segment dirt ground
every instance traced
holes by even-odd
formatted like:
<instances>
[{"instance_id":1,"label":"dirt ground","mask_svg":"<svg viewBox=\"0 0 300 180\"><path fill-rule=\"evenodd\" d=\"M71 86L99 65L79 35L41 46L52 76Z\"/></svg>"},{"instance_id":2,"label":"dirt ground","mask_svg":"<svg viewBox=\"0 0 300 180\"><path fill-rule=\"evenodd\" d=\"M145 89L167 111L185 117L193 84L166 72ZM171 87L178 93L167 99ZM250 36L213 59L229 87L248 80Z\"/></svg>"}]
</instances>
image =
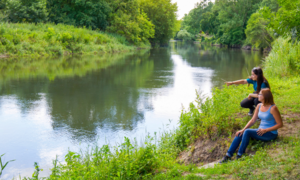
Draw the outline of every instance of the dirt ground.
<instances>
[{"instance_id":1,"label":"dirt ground","mask_svg":"<svg viewBox=\"0 0 300 180\"><path fill-rule=\"evenodd\" d=\"M194 164L201 165L209 163L217 160L222 158L224 156L234 137L232 134L232 138L226 138L222 137L215 140L198 138L193 144L191 144L187 150L180 153L178 157L178 161L182 163L188 164L192 163ZM280 137L282 137L295 136L300 134L300 114L299 114L293 113L295 114L282 115L283 124L284 126L278 130L279 136ZM246 153L250 154L254 154L256 152L249 149L251 148L247 148Z\"/></svg>"}]
</instances>

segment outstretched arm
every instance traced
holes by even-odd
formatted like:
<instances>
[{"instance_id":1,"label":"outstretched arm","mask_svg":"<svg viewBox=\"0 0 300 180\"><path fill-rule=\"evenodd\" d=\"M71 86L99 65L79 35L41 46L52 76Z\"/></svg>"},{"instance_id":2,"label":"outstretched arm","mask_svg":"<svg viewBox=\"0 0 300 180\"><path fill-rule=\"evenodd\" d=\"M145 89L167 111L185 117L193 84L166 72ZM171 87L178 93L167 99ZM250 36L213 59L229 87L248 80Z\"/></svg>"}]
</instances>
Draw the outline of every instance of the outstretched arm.
<instances>
[{"instance_id":1,"label":"outstretched arm","mask_svg":"<svg viewBox=\"0 0 300 180\"><path fill-rule=\"evenodd\" d=\"M260 107L260 104L258 104L255 110L255 112L252 118L251 119L244 128L236 133L236 136L241 136L244 132L244 131L254 125L258 117L258 110L259 112L258 108Z\"/></svg>"},{"instance_id":2,"label":"outstretched arm","mask_svg":"<svg viewBox=\"0 0 300 180\"><path fill-rule=\"evenodd\" d=\"M242 84L247 84L248 83L246 79L244 79L242 80L233 81L229 82L225 82L227 86L235 84L237 85Z\"/></svg>"}]
</instances>

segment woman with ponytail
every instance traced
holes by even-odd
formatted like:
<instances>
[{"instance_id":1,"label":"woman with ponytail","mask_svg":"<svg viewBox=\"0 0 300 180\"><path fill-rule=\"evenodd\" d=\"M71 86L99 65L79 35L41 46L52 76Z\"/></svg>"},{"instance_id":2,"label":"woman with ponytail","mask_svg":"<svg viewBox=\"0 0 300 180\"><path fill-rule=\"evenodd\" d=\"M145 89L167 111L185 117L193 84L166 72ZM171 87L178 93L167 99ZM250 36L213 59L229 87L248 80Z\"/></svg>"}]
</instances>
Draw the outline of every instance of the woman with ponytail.
<instances>
[{"instance_id":1,"label":"woman with ponytail","mask_svg":"<svg viewBox=\"0 0 300 180\"><path fill-rule=\"evenodd\" d=\"M227 86L235 84L237 85L242 84L253 84L253 87L255 92L251 94L249 94L247 98L244 99L241 103L241 107L245 108L249 108L249 113L247 114L253 116L253 112L255 109L255 105L256 107L258 103L260 103L258 99L258 92L260 92L260 90L264 88L269 88L270 90L270 86L267 80L263 75L263 72L261 68L259 67L255 68L253 68L251 72L251 77L247 79L239 80L230 82L226 82Z\"/></svg>"}]
</instances>

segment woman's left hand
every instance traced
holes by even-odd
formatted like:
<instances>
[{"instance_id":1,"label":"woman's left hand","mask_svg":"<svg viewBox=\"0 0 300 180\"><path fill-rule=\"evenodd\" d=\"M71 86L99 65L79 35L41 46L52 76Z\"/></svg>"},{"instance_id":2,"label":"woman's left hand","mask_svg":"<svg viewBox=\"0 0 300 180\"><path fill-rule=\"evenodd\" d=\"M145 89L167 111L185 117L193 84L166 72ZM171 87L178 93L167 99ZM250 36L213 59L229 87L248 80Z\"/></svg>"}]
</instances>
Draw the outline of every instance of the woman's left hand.
<instances>
[{"instance_id":1,"label":"woman's left hand","mask_svg":"<svg viewBox=\"0 0 300 180\"><path fill-rule=\"evenodd\" d=\"M261 136L267 132L267 130L265 129L258 129L257 133L260 137Z\"/></svg>"}]
</instances>

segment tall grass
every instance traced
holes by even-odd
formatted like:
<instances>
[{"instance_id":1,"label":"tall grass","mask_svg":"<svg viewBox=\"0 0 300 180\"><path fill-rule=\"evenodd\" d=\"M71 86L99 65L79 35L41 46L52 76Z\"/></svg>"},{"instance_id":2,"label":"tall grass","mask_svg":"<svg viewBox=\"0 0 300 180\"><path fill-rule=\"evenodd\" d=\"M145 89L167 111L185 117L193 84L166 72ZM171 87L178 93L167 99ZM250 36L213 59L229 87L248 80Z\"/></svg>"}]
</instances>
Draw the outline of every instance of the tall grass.
<instances>
[{"instance_id":1,"label":"tall grass","mask_svg":"<svg viewBox=\"0 0 300 180\"><path fill-rule=\"evenodd\" d=\"M142 146L138 146L137 141L130 141L126 136L123 143L116 147L111 147L107 145L100 147L96 146L90 150L83 153L77 153L69 151L65 158L66 163L62 164L54 160L54 167L50 176L49 179L152 179L156 171L171 164L175 164L176 152L176 147L172 146L159 146L153 137L147 136ZM167 133L164 138L168 137Z\"/></svg>"},{"instance_id":2,"label":"tall grass","mask_svg":"<svg viewBox=\"0 0 300 180\"><path fill-rule=\"evenodd\" d=\"M125 38L119 35L105 33L100 31L95 31L84 28L77 28L73 26L60 24L56 25L52 24L43 24L15 23L17 24L9 23L0 23L0 55L15 56L48 56L68 54L84 54L90 53L109 52L130 51L137 48L128 43ZM144 47L148 45L140 45Z\"/></svg>"},{"instance_id":3,"label":"tall grass","mask_svg":"<svg viewBox=\"0 0 300 180\"><path fill-rule=\"evenodd\" d=\"M291 39L285 39L281 37L277 39L272 47L272 50L266 59L264 63L264 71L267 76L274 77L278 77L291 76L299 74L300 68L300 42L296 42L294 43L289 40Z\"/></svg>"},{"instance_id":4,"label":"tall grass","mask_svg":"<svg viewBox=\"0 0 300 180\"><path fill-rule=\"evenodd\" d=\"M231 86L229 87L224 87L223 89L215 88L212 94L213 94L211 98L207 98L202 94L197 92L196 105L193 103L191 103L189 109L183 110L180 119L180 126L176 132L176 144L182 149L188 145L194 140L199 137L206 138L216 138L221 135L227 135L231 136L234 131L244 125L247 119L239 117L237 113L242 111L242 108L240 106L240 101L246 97L252 91L245 86Z\"/></svg>"}]
</instances>

